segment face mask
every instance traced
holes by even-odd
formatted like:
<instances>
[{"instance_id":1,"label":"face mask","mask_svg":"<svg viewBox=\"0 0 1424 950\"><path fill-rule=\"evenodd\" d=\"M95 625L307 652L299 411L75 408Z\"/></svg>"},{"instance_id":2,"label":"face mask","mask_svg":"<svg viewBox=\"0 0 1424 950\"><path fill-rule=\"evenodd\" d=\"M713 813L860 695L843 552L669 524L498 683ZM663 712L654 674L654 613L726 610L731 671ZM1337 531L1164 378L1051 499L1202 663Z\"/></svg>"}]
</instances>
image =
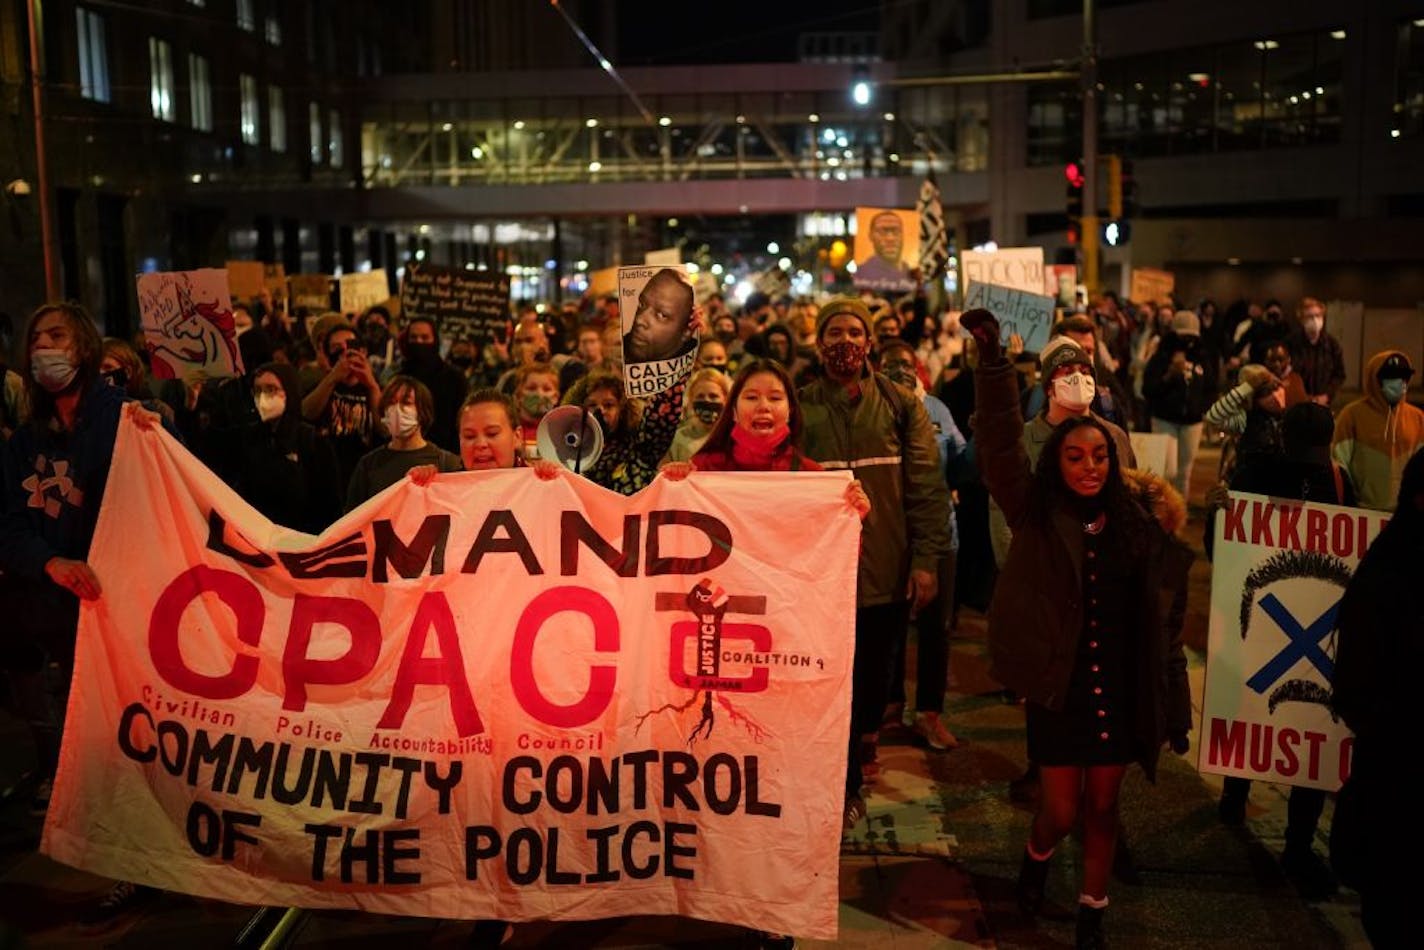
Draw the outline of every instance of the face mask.
<instances>
[{"instance_id":1,"label":"face mask","mask_svg":"<svg viewBox=\"0 0 1424 950\"><path fill-rule=\"evenodd\" d=\"M847 340L823 346L821 352L823 362L828 372L834 376L843 378L857 375L865 362L865 350L860 344Z\"/></svg>"},{"instance_id":2,"label":"face mask","mask_svg":"<svg viewBox=\"0 0 1424 950\"><path fill-rule=\"evenodd\" d=\"M389 338L389 332L386 327L378 326L372 326L366 330L363 336L365 342L368 348L373 351L379 350L383 350Z\"/></svg>"},{"instance_id":3,"label":"face mask","mask_svg":"<svg viewBox=\"0 0 1424 950\"><path fill-rule=\"evenodd\" d=\"M280 417L284 414L286 406L286 396L272 393L260 393L255 398L255 403L260 420L264 422L270 422Z\"/></svg>"},{"instance_id":4,"label":"face mask","mask_svg":"<svg viewBox=\"0 0 1424 950\"><path fill-rule=\"evenodd\" d=\"M125 390L128 382L127 371L120 367L100 373L100 378L108 385L120 390Z\"/></svg>"},{"instance_id":5,"label":"face mask","mask_svg":"<svg viewBox=\"0 0 1424 950\"><path fill-rule=\"evenodd\" d=\"M1091 403L1096 392L1095 383L1092 377L1080 372L1076 372L1053 381L1054 394L1058 403L1071 411L1080 412L1086 409Z\"/></svg>"},{"instance_id":6,"label":"face mask","mask_svg":"<svg viewBox=\"0 0 1424 950\"><path fill-rule=\"evenodd\" d=\"M472 357L460 355L462 356L451 356L450 363L455 367L462 370L466 370L473 366L474 361Z\"/></svg>"},{"instance_id":7,"label":"face mask","mask_svg":"<svg viewBox=\"0 0 1424 950\"><path fill-rule=\"evenodd\" d=\"M765 433L755 431L738 424L731 429L731 438L736 445L754 457L760 455L769 455L779 448L789 435L789 426L784 423Z\"/></svg>"},{"instance_id":8,"label":"face mask","mask_svg":"<svg viewBox=\"0 0 1424 950\"><path fill-rule=\"evenodd\" d=\"M735 339L737 335L735 330L723 328L716 331L715 335L718 340L724 343L728 343Z\"/></svg>"},{"instance_id":9,"label":"face mask","mask_svg":"<svg viewBox=\"0 0 1424 950\"><path fill-rule=\"evenodd\" d=\"M1392 378L1381 381L1381 390L1386 401L1392 405L1399 403L1403 398L1407 389L1407 380L1400 378Z\"/></svg>"},{"instance_id":10,"label":"face mask","mask_svg":"<svg viewBox=\"0 0 1424 950\"><path fill-rule=\"evenodd\" d=\"M702 424L710 426L716 422L722 410L722 404L717 402L702 400L695 400L692 404L693 414Z\"/></svg>"},{"instance_id":11,"label":"face mask","mask_svg":"<svg viewBox=\"0 0 1424 950\"><path fill-rule=\"evenodd\" d=\"M1313 340L1319 336L1323 328L1323 320L1317 319L1310 319L1303 322L1303 328L1308 337Z\"/></svg>"},{"instance_id":12,"label":"face mask","mask_svg":"<svg viewBox=\"0 0 1424 950\"><path fill-rule=\"evenodd\" d=\"M712 369L724 375L729 374L729 367L725 364L707 364L704 368Z\"/></svg>"},{"instance_id":13,"label":"face mask","mask_svg":"<svg viewBox=\"0 0 1424 950\"><path fill-rule=\"evenodd\" d=\"M404 406L390 406L382 417L387 430L393 438L398 437L408 437L416 432L419 426L418 411L412 407Z\"/></svg>"},{"instance_id":14,"label":"face mask","mask_svg":"<svg viewBox=\"0 0 1424 950\"><path fill-rule=\"evenodd\" d=\"M523 411L526 415L537 418L547 414L554 406L554 400L545 394L537 393L526 393L521 396L520 404Z\"/></svg>"},{"instance_id":15,"label":"face mask","mask_svg":"<svg viewBox=\"0 0 1424 950\"><path fill-rule=\"evenodd\" d=\"M72 384L77 373L77 366L67 350L48 348L37 348L31 352L31 373L36 382L49 393L58 393L64 391Z\"/></svg>"}]
</instances>

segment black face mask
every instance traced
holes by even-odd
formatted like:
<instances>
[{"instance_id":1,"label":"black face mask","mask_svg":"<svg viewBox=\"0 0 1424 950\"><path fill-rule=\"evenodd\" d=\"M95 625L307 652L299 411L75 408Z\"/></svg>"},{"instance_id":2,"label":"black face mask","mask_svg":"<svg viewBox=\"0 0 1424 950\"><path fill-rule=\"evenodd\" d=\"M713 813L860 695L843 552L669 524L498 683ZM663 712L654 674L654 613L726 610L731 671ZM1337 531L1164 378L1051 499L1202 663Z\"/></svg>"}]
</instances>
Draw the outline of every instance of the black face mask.
<instances>
[{"instance_id":1,"label":"black face mask","mask_svg":"<svg viewBox=\"0 0 1424 950\"><path fill-rule=\"evenodd\" d=\"M455 367L462 370L466 370L473 366L474 362L473 357L466 355L450 356L449 362Z\"/></svg>"},{"instance_id":2,"label":"black face mask","mask_svg":"<svg viewBox=\"0 0 1424 950\"><path fill-rule=\"evenodd\" d=\"M379 326L373 326L366 329L363 334L363 339L367 347L373 351L384 349L390 337L389 331L385 327Z\"/></svg>"},{"instance_id":3,"label":"black face mask","mask_svg":"<svg viewBox=\"0 0 1424 950\"><path fill-rule=\"evenodd\" d=\"M737 338L737 333L733 330L720 329L722 330L716 330L715 335L718 340L724 343L728 343Z\"/></svg>"}]
</instances>

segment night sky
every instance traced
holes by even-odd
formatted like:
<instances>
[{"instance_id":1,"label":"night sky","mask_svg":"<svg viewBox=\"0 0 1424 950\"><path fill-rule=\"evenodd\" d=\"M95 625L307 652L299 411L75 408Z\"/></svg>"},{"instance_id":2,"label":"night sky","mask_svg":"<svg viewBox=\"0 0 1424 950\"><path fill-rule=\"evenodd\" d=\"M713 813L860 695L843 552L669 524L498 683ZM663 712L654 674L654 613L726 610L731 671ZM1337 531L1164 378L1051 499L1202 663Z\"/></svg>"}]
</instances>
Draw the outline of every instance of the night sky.
<instances>
[{"instance_id":1,"label":"night sky","mask_svg":"<svg viewBox=\"0 0 1424 950\"><path fill-rule=\"evenodd\" d=\"M829 4L826 0L726 0L694 7L672 8L663 0L619 0L617 7L619 36L617 61L622 65L673 65L684 63L783 62L797 59L797 36L804 32L854 32L879 30L879 0Z\"/></svg>"}]
</instances>

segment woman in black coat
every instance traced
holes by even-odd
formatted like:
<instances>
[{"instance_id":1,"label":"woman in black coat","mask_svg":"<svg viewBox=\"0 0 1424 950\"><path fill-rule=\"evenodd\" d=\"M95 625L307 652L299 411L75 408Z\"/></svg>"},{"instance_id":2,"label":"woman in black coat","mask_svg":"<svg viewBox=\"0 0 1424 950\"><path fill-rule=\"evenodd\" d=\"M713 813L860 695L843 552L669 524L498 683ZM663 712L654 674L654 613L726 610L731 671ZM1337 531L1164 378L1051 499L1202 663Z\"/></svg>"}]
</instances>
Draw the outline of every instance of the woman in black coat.
<instances>
[{"instance_id":1,"label":"woman in black coat","mask_svg":"<svg viewBox=\"0 0 1424 950\"><path fill-rule=\"evenodd\" d=\"M1078 947L1103 946L1102 918L1118 829L1117 797L1127 765L1136 761L1154 779L1157 756L1164 741L1182 754L1191 722L1184 656L1164 621L1164 592L1179 584L1178 551L1151 515L1132 497L1122 475L1112 437L1092 416L1066 421L1055 430L1031 473L1022 441L1023 426L1010 364L1001 356L998 321L985 310L964 313L959 322L974 335L981 359L976 381L978 462L992 496L1004 511L1014 535L989 612L990 653L994 678L1027 700L1029 758L1040 765L1042 794L1023 859L1018 889L1021 904L1032 914L1041 907L1049 860L1056 846L1082 816L1084 867L1078 918Z\"/></svg>"},{"instance_id":2,"label":"woman in black coat","mask_svg":"<svg viewBox=\"0 0 1424 950\"><path fill-rule=\"evenodd\" d=\"M252 375L251 395L259 418L239 426L213 442L219 449L215 463L219 475L246 501L273 522L292 529L317 534L331 524L341 512L346 487L341 484L335 453L329 441L319 437L314 427L302 420L300 387L295 369L288 364L272 362L260 366Z\"/></svg>"}]
</instances>

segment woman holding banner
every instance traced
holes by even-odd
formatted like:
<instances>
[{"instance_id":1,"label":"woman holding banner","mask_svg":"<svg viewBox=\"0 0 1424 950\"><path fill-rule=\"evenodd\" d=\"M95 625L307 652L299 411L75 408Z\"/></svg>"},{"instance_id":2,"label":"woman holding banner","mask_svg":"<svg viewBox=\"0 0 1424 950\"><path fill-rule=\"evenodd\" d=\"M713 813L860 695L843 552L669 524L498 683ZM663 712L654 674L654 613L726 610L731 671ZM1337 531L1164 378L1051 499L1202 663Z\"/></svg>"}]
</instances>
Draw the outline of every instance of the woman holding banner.
<instances>
[{"instance_id":1,"label":"woman holding banner","mask_svg":"<svg viewBox=\"0 0 1424 950\"><path fill-rule=\"evenodd\" d=\"M1118 793L1128 764L1136 761L1153 780L1160 747L1169 740L1177 753L1186 753L1191 714L1184 655L1165 624L1163 590L1176 576L1165 532L1131 494L1122 476L1114 442L1102 424L1089 415L1059 424L1032 471L1024 449L1013 367L1002 355L998 320L986 310L964 313L960 322L974 337L981 358L976 378L978 458L986 483L1014 532L990 610L990 650L994 677L1027 700L1029 758L1040 765L1042 794L1022 860L1017 896L1026 913L1037 913L1043 902L1049 860L1058 842L1083 818L1083 868L1077 927L1077 947L1104 947L1102 923L1118 828Z\"/></svg>"}]
</instances>

